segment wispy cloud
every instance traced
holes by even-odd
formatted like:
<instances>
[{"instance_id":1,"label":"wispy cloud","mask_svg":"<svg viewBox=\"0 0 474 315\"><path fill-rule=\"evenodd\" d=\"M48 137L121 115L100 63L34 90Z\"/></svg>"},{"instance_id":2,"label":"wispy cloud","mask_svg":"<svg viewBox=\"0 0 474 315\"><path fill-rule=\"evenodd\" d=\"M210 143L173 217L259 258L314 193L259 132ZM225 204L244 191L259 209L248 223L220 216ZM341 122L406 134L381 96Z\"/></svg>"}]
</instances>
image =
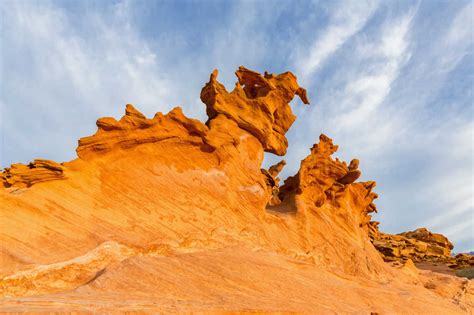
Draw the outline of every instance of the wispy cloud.
<instances>
[{"instance_id":1,"label":"wispy cloud","mask_svg":"<svg viewBox=\"0 0 474 315\"><path fill-rule=\"evenodd\" d=\"M436 133L426 146L431 146L431 162L422 174L425 183L417 182L421 186L419 199L430 208L430 215L420 220L422 224L429 226L438 231L444 233L450 238L456 240L469 240L471 250L474 245L474 181L473 154L474 124L471 120L466 122L446 123L441 129L441 133Z\"/></svg>"},{"instance_id":2,"label":"wispy cloud","mask_svg":"<svg viewBox=\"0 0 474 315\"><path fill-rule=\"evenodd\" d=\"M158 57L132 27L121 21L128 20L118 6L108 8L107 20L93 12L82 15L79 22L74 22L65 10L45 1L39 2L11 2L1 7L4 29L2 34L3 54L3 92L1 96L4 118L2 130L6 147L1 149L2 154L0 163L4 166L14 158L24 163L34 157L54 157L64 160L73 158L77 138L94 133L94 117L106 115L120 116L126 103L136 103L148 114L163 108L172 93L173 87L162 74ZM81 119L87 116L89 121ZM164 102L157 105L157 100Z\"/></svg>"},{"instance_id":3,"label":"wispy cloud","mask_svg":"<svg viewBox=\"0 0 474 315\"><path fill-rule=\"evenodd\" d=\"M327 27L322 31L320 31L316 39L310 46L309 49L305 49L297 56L295 65L301 81L306 82L311 75L321 67L325 60L331 57L333 53L337 51L343 44L355 34L361 30L372 15L377 7L377 1L345 1L336 5L336 9L331 14Z\"/></svg>"},{"instance_id":4,"label":"wispy cloud","mask_svg":"<svg viewBox=\"0 0 474 315\"><path fill-rule=\"evenodd\" d=\"M338 60L328 61L328 67L333 70L315 83L308 81L311 87L316 84L313 94L315 98L311 108L304 113L299 111L300 116L298 124L289 134L292 143L289 155L291 161L303 158L294 156L294 152L305 151L300 146L307 148L316 140L319 133L325 133L332 137L340 146L339 155L347 160L353 158L348 154L356 154L366 164L377 164L380 154L388 139L393 138L402 132L404 128L402 119L392 115L391 107L386 104L387 98L392 91L393 84L397 79L401 70L410 58L410 32L413 18L416 12L415 8L401 14L388 18L374 28L371 32L361 32L346 43L348 47L339 53ZM287 173L296 171L296 163L286 169ZM318 88L318 83L325 84ZM302 128L309 132L302 133Z\"/></svg>"},{"instance_id":5,"label":"wispy cloud","mask_svg":"<svg viewBox=\"0 0 474 315\"><path fill-rule=\"evenodd\" d=\"M474 3L470 2L462 8L461 8L454 18L447 32L442 40L440 49L442 49L445 53L440 60L439 71L443 71L445 72L449 71L459 63L461 59L469 53L469 47L472 47L473 33L472 35L473 26Z\"/></svg>"},{"instance_id":6,"label":"wispy cloud","mask_svg":"<svg viewBox=\"0 0 474 315\"><path fill-rule=\"evenodd\" d=\"M381 32L378 40L371 42L365 42L361 43L364 47L358 49L360 55L358 56L365 68L359 70L356 77L351 78L347 83L344 89L339 105L340 114L332 118L331 124L337 126L336 132L339 131L357 128L364 128L365 135L370 138L371 149L377 149L385 138L382 134L375 135L370 130L374 127L367 124L367 121L373 121L376 116L381 114L376 111L383 103L391 91L393 83L397 78L401 68L410 57L410 53L408 50L409 43L408 39L413 13L411 12L384 25Z\"/></svg>"}]
</instances>

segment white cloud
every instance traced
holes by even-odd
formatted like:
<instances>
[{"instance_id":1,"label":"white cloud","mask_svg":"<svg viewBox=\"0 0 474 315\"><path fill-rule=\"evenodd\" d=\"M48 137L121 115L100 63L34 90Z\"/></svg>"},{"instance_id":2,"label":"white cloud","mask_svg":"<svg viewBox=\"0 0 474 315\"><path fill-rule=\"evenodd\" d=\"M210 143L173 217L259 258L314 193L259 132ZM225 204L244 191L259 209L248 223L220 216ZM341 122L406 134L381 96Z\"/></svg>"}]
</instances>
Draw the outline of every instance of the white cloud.
<instances>
[{"instance_id":1,"label":"white cloud","mask_svg":"<svg viewBox=\"0 0 474 315\"><path fill-rule=\"evenodd\" d=\"M94 120L101 116L121 116L126 103L132 103L149 115L158 110L168 110L175 90L173 84L164 77L160 62L145 40L126 22L123 10L109 10L107 19L92 12L81 16L80 21L74 21L70 14L50 2L12 2L1 7L5 28L2 39L4 64L2 73L5 78L1 99L4 117L2 132L5 139L0 163L5 166L17 159L24 162L36 157L53 156L61 161L74 158L77 138L94 133Z\"/></svg>"},{"instance_id":2,"label":"white cloud","mask_svg":"<svg viewBox=\"0 0 474 315\"><path fill-rule=\"evenodd\" d=\"M455 126L448 122L441 130L446 133L435 134L428 144L433 146L432 151L433 158L426 172L425 178L426 184L422 186L420 198L433 209L433 214L423 220L423 224L448 234L455 238L463 237L455 232L470 225L471 236L468 237L474 238L474 224L473 220L474 208L473 151L474 125L472 121ZM451 129L450 133L445 131Z\"/></svg>"},{"instance_id":3,"label":"white cloud","mask_svg":"<svg viewBox=\"0 0 474 315\"><path fill-rule=\"evenodd\" d=\"M126 103L133 103L149 117L158 111L166 112L174 106L182 106L186 115L205 120L205 106L199 101L200 88L208 80L211 70L219 67L220 73L219 79L232 89L235 81L234 70L243 64L251 68L260 63L270 52L264 33L273 20L279 8L266 5L262 6L246 3L231 6L231 18L218 28L201 30L200 54L190 52L190 43L179 33L168 33L157 28L156 36L151 39L142 37L134 15L141 5L126 0L92 9L72 11L47 1L35 2L10 2L0 7L4 18L5 32L1 42L4 47L2 60L6 60L2 75L8 78L0 99L4 116L2 127L4 142L1 149L0 164L3 168L14 162L25 162L40 157L62 161L74 158L77 139L95 132L95 120L102 116L121 117Z\"/></svg>"},{"instance_id":4,"label":"white cloud","mask_svg":"<svg viewBox=\"0 0 474 315\"><path fill-rule=\"evenodd\" d=\"M369 65L364 69L360 69L356 77L349 81L346 86L342 97L339 101L340 113L331 119L330 124L336 126L333 130L337 133L352 130L358 130L359 137L362 141L354 141L360 144L360 151L366 150L365 155L381 149L385 144L389 134L400 128L393 119L389 124L377 125L383 121L389 121L384 110L379 111L379 107L383 105L392 88L392 84L398 77L400 70L410 57L408 37L413 16L413 11L384 25L380 33L380 39L366 45L365 49L370 49L370 53L362 57ZM379 127L377 133L373 132L375 126Z\"/></svg>"},{"instance_id":5,"label":"white cloud","mask_svg":"<svg viewBox=\"0 0 474 315\"><path fill-rule=\"evenodd\" d=\"M441 48L446 53L441 56L439 67L437 67L438 71L448 72L456 66L463 57L469 52L468 48L473 45L473 23L474 3L471 1L460 10L454 18L448 31L441 41Z\"/></svg>"},{"instance_id":6,"label":"white cloud","mask_svg":"<svg viewBox=\"0 0 474 315\"><path fill-rule=\"evenodd\" d=\"M306 51L306 56L297 56L296 70L302 82L306 81L310 76L320 68L326 59L330 58L332 54L338 50L348 39L361 30L372 15L379 4L375 1L345 1L335 6L336 8L329 20L329 24L325 30L321 32L317 38Z\"/></svg>"},{"instance_id":7,"label":"white cloud","mask_svg":"<svg viewBox=\"0 0 474 315\"><path fill-rule=\"evenodd\" d=\"M387 140L396 136L404 130L402 118L395 116L385 102L392 91L392 85L397 79L401 70L408 61L411 55L410 48L410 30L415 11L410 10L403 15L386 20L380 28L372 35L365 34L354 39L349 48L354 53L344 52L351 55L346 59L342 58L343 62L336 62L332 65L336 67L335 73L328 83L335 91L319 92L319 97L316 106L323 106L318 110L313 110L312 115L308 115L303 118L304 123L312 127L314 135L318 129L334 137L340 145L342 156L347 152L356 152L357 156L365 159L365 163L376 163L374 154L381 151L387 144Z\"/></svg>"},{"instance_id":8,"label":"white cloud","mask_svg":"<svg viewBox=\"0 0 474 315\"><path fill-rule=\"evenodd\" d=\"M312 144L316 142L320 133L324 133L333 138L334 142L340 146L337 155L347 160L357 157L361 159L364 170L374 168L378 170L387 166L380 162L380 158L387 146L387 140L402 132L403 121L397 116L391 116L389 109L383 105L392 88L392 84L398 77L400 70L410 58L410 29L415 10L409 10L404 14L386 19L370 33L360 33L347 40L344 49L327 56L327 65L333 72L317 82L324 85L312 88L316 75L307 78L306 82L312 103L308 108L295 108L298 118L288 135L290 145L286 159L289 163L282 173L282 177L294 174L299 166L299 161L307 155ZM273 164L278 158L266 157L266 164ZM373 179L367 176L377 171L363 172L364 178ZM296 68L306 62L305 58L297 61ZM309 52L314 49L314 44L306 47ZM330 57L335 54L340 55L336 61ZM301 44L298 50L304 50L305 46ZM301 73L295 72L299 77Z\"/></svg>"}]
</instances>

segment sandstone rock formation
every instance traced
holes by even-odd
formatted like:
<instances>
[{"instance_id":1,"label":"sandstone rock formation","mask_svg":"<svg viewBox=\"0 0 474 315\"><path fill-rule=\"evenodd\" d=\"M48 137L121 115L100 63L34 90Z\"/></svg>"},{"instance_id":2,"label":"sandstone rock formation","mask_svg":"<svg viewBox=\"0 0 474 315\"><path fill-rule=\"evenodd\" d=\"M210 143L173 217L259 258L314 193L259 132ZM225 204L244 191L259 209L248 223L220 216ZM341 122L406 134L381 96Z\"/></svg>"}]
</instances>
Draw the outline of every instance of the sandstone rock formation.
<instances>
[{"instance_id":1,"label":"sandstone rock formation","mask_svg":"<svg viewBox=\"0 0 474 315\"><path fill-rule=\"evenodd\" d=\"M110 117L99 118L96 123L98 128L97 133L92 136L79 139L79 144L76 150L79 157L86 160L98 154L103 154L111 151L115 149L127 149L141 144L165 141L174 138L179 138L181 141L201 146L205 146L204 137L210 129L198 120L186 118L183 114L181 108L177 107L165 115L158 113L151 119L147 119L144 115L134 108L132 104L126 104L125 115L118 121Z\"/></svg>"},{"instance_id":2,"label":"sandstone rock formation","mask_svg":"<svg viewBox=\"0 0 474 315\"><path fill-rule=\"evenodd\" d=\"M64 171L66 170L64 166L53 161L41 159L36 159L27 165L21 164L20 163L11 165L11 167L7 168L2 172L0 173L4 188L5 187L23 188L28 187L36 183L53 180L64 179L65 177Z\"/></svg>"},{"instance_id":3,"label":"sandstone rock formation","mask_svg":"<svg viewBox=\"0 0 474 315\"><path fill-rule=\"evenodd\" d=\"M317 207L321 207L326 203L331 204L337 207L341 207L340 197L344 197L349 188L355 187L362 193L360 199L363 210L361 214L363 218L361 222L361 226L365 226L370 220L368 213L374 212L376 208L372 201L379 196L371 190L376 186L373 181L352 185L362 173L357 169L360 162L356 159L352 160L348 168L346 162L342 162L337 159L332 159L331 155L337 151L338 146L333 144L332 140L325 135L321 135L319 143L314 145L311 150L311 154L301 162L301 166L299 172L293 177L288 178L281 189L280 197L282 200L293 194L297 194L302 196L306 202L313 204Z\"/></svg>"},{"instance_id":4,"label":"sandstone rock formation","mask_svg":"<svg viewBox=\"0 0 474 315\"><path fill-rule=\"evenodd\" d=\"M405 232L398 234L410 239L414 239L418 241L422 241L431 245L430 251L437 252L442 255L450 255L452 250L454 246L444 235L430 232L425 228L420 228L413 231Z\"/></svg>"},{"instance_id":5,"label":"sandstone rock formation","mask_svg":"<svg viewBox=\"0 0 474 315\"><path fill-rule=\"evenodd\" d=\"M98 130L94 135L80 139L77 150L78 158L67 163L37 162L27 169L12 167L2 173L2 179L10 185L31 186L25 189L0 188L0 310L7 312L31 311L96 312L103 313L137 311L153 313L168 312L223 312L227 311L328 313L461 314L473 309L474 303L470 284L463 279L421 271L408 263L400 268L386 264L371 242L369 236L371 213L375 211L375 181L356 182L360 174L358 159L348 164L331 157L338 147L324 134L302 162L298 173L279 185L278 175L285 163L281 162L267 170L261 170L265 151L283 155L287 148L286 132L295 120L288 102L297 94L303 103L308 103L306 92L291 73L261 75L242 67L236 72L238 83L230 94L217 80L216 70L200 94L210 117L205 124L185 116L179 108L147 118L131 105L126 106L125 116L118 120L108 117L97 120ZM30 175L39 171L55 173L47 176Z\"/></svg>"},{"instance_id":6,"label":"sandstone rock formation","mask_svg":"<svg viewBox=\"0 0 474 315\"><path fill-rule=\"evenodd\" d=\"M474 267L474 256L466 254L459 254L455 256L450 255L454 245L443 235L431 232L425 228L420 228L415 230L394 235L380 232L378 228L379 222L370 222L369 235L375 247L381 254L385 261L405 261L410 260L416 262L425 262L445 264L454 269L459 269L471 266Z\"/></svg>"},{"instance_id":7,"label":"sandstone rock formation","mask_svg":"<svg viewBox=\"0 0 474 315\"><path fill-rule=\"evenodd\" d=\"M267 193L269 197L268 205L275 206L281 203L281 201L279 197L280 179L278 176L286 164L286 160L282 160L276 164L271 166L268 170L264 169L261 169L262 174L265 176L265 182L267 189Z\"/></svg>"},{"instance_id":8,"label":"sandstone rock formation","mask_svg":"<svg viewBox=\"0 0 474 315\"><path fill-rule=\"evenodd\" d=\"M276 76L266 72L264 76L255 72L240 66L236 73L238 80L233 91L229 93L222 84L217 81L217 69L212 73L210 80L203 89L201 93L201 100L207 105L207 112L210 121L221 116L231 119L242 129L249 132L260 141L265 151L281 155L285 155L288 144L285 134L296 119L288 103L294 98L295 94L299 96L304 104L309 104L306 91L297 84L296 77L289 71Z\"/></svg>"}]
</instances>

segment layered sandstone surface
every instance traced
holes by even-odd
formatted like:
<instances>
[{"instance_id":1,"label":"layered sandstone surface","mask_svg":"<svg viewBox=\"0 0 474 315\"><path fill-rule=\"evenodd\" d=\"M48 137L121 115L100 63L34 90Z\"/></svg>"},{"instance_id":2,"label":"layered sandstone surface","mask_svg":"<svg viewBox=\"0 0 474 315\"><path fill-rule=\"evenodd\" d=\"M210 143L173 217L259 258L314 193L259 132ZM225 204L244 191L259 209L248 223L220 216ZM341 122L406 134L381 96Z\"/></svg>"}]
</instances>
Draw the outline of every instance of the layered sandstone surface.
<instances>
[{"instance_id":1,"label":"layered sandstone surface","mask_svg":"<svg viewBox=\"0 0 474 315\"><path fill-rule=\"evenodd\" d=\"M200 94L210 119L205 123L187 118L178 107L165 115L158 113L152 118L147 118L131 105L127 105L125 115L119 120L109 117L98 119L96 134L79 140L76 160L60 164L39 160L28 166L13 166L2 173L3 187L0 191L0 310L5 311L34 311L113 312L128 311L167 312L192 311L215 312L248 311L303 312L319 314L399 313L404 314L462 314L471 312L474 305L472 287L469 280L416 269L410 262L397 268L385 263L369 239L370 213L375 211L375 182L356 182L361 173L358 160L347 163L331 157L338 147L324 134L301 163L300 171L281 185L278 175L285 163L281 162L268 170L261 169L264 152L285 155L288 144L285 134L295 120L289 103L297 94L303 103L309 103L306 93L292 73L262 75L241 67L236 72L239 81L230 93L217 80L216 70Z\"/></svg>"}]
</instances>

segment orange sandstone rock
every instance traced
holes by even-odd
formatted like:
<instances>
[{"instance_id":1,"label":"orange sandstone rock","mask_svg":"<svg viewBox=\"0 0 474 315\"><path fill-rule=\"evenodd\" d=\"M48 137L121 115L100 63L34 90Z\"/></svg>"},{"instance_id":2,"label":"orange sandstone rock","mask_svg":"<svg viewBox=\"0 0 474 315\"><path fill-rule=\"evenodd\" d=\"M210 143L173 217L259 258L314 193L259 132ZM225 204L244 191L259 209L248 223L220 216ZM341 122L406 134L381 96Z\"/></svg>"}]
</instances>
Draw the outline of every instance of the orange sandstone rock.
<instances>
[{"instance_id":1,"label":"orange sandstone rock","mask_svg":"<svg viewBox=\"0 0 474 315\"><path fill-rule=\"evenodd\" d=\"M351 171L346 163L330 157L338 149L329 137L321 134L319 142L312 147L310 155L303 160L297 174L285 180L284 185L280 187L279 198L282 202L277 206L269 206L268 209L277 213L294 213L300 228L299 233L305 237L309 244L317 244L313 251L319 254L331 261L330 265L349 274L363 275L370 278L372 273L379 268L383 269L379 255L370 244L368 236L368 223L372 217L368 214L374 211L375 207L373 201L378 195L372 191L375 186L375 182L353 182L345 184L340 183L339 180L358 167L356 160L351 163ZM323 243L334 244L328 247ZM345 248L343 252L337 249ZM319 243L322 238L325 242ZM379 271L383 273L387 271Z\"/></svg>"},{"instance_id":2,"label":"orange sandstone rock","mask_svg":"<svg viewBox=\"0 0 474 315\"><path fill-rule=\"evenodd\" d=\"M268 170L268 172L273 178L278 179L277 181L276 179L277 185L279 182L279 180L278 176L286 164L286 160L282 160L276 164L271 166Z\"/></svg>"},{"instance_id":3,"label":"orange sandstone rock","mask_svg":"<svg viewBox=\"0 0 474 315\"><path fill-rule=\"evenodd\" d=\"M286 160L282 160L276 164L271 166L268 170L262 169L260 170L265 177L265 183L267 188L267 192L269 196L269 200L268 205L277 205L281 203L281 201L279 198L279 187L280 179L278 176L281 171L286 164Z\"/></svg>"},{"instance_id":4,"label":"orange sandstone rock","mask_svg":"<svg viewBox=\"0 0 474 315\"><path fill-rule=\"evenodd\" d=\"M64 179L65 175L64 173L66 168L62 165L50 160L36 159L27 165L21 164L14 164L7 168L0 174L5 187L15 187L20 188L29 187L36 183L49 181L53 180Z\"/></svg>"},{"instance_id":5,"label":"orange sandstone rock","mask_svg":"<svg viewBox=\"0 0 474 315\"><path fill-rule=\"evenodd\" d=\"M242 67L237 70L238 83L230 94L217 80L217 70L200 93L210 119L205 124L184 116L180 108L148 118L131 105L126 106L125 115L119 120L107 117L97 120L98 130L94 135L80 139L76 160L61 165L51 161L36 161L28 166L13 166L2 173L4 185L32 186L22 190L0 189L0 310L7 312L146 312L150 313L247 311L264 312L419 314L427 313L442 314L457 314L473 309L474 303L465 281L453 277L441 278L421 273L411 264L399 270L385 263L370 241L369 232L380 234L370 222L370 213L377 210L373 203L375 182L356 182L360 174L357 159L348 164L330 156L338 149L327 136L322 135L301 164L299 171L280 187L278 175L285 163L281 162L267 170L261 170L264 151L283 155L287 148L286 132L295 120L288 103L297 95L308 104L306 93L292 73L261 75ZM442 289L447 280L450 290ZM436 238L437 247L444 241Z\"/></svg>"},{"instance_id":6,"label":"orange sandstone rock","mask_svg":"<svg viewBox=\"0 0 474 315\"><path fill-rule=\"evenodd\" d=\"M332 140L325 135L320 135L320 142L312 147L310 155L301 162L301 166L299 172L293 177L287 179L283 187L281 187L280 199L284 199L286 194L294 193L302 195L306 202L313 203L319 208L326 202L337 203L339 197L344 195L348 185L354 183L359 176L361 171L357 170L359 162L355 159L351 163L349 168L345 162L332 159L331 155L338 150L338 146L333 144ZM369 213L375 211L375 206L371 203L378 195L372 192L375 182L368 182L359 184L366 192L367 197L365 203L367 202L365 213Z\"/></svg>"},{"instance_id":7,"label":"orange sandstone rock","mask_svg":"<svg viewBox=\"0 0 474 315\"><path fill-rule=\"evenodd\" d=\"M132 104L127 104L125 114L122 118L118 121L110 117L101 118L97 120L98 131L95 135L79 139L79 144L76 150L78 155L82 159L87 159L92 158L98 154L102 154L117 149L127 149L145 143L154 143L167 140L178 137L181 141L200 146L205 145L203 138L208 131L208 127L199 121L194 119L189 119L183 115L181 108L177 107L165 115L158 113L151 119L147 119L144 115L134 108Z\"/></svg>"},{"instance_id":8,"label":"orange sandstone rock","mask_svg":"<svg viewBox=\"0 0 474 315\"><path fill-rule=\"evenodd\" d=\"M414 231L404 232L398 235L404 236L410 239L415 239L421 241L444 248L443 254L449 255L454 246L448 239L448 238L441 234L429 232L426 228L419 228Z\"/></svg>"},{"instance_id":9,"label":"orange sandstone rock","mask_svg":"<svg viewBox=\"0 0 474 315\"><path fill-rule=\"evenodd\" d=\"M455 256L450 255L454 245L442 234L433 233L425 228L420 228L415 230L394 235L380 232L378 227L379 223L374 221L369 223L369 235L376 249L378 250L385 261L404 261L411 260L418 263L422 263L426 262L446 265L451 268L456 269L467 267L474 266L474 256L466 254L459 254Z\"/></svg>"},{"instance_id":10,"label":"orange sandstone rock","mask_svg":"<svg viewBox=\"0 0 474 315\"><path fill-rule=\"evenodd\" d=\"M207 105L207 112L210 122L221 114L235 121L239 127L255 136L262 144L265 151L281 155L285 155L288 144L285 134L296 119L288 104L297 94L305 104L309 104L305 89L301 88L298 84L295 76L290 71L276 76L267 73L263 76L255 72L240 66L236 73L238 80L233 91L229 93L222 84L217 81L217 69L212 73L210 80L201 91L201 100Z\"/></svg>"}]
</instances>

